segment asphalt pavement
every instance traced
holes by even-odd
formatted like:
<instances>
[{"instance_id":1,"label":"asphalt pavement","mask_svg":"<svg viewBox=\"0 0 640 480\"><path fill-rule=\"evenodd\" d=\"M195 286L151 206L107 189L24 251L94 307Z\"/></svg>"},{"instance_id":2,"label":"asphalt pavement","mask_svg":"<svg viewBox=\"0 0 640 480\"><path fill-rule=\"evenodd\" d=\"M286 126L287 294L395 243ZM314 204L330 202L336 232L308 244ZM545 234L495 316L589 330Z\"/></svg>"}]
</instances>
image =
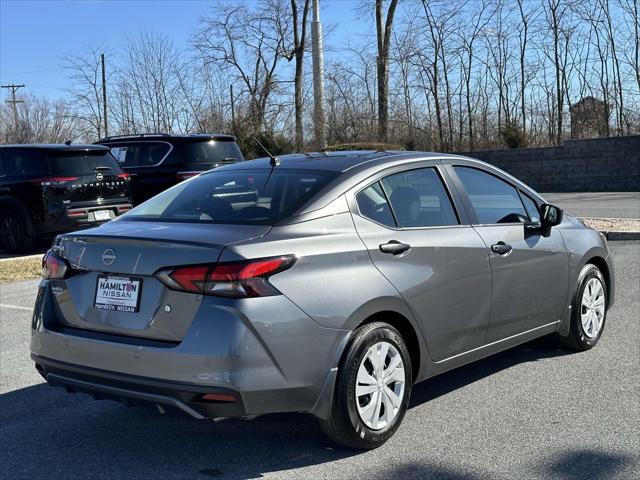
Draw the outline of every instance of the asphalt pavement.
<instances>
[{"instance_id":1,"label":"asphalt pavement","mask_svg":"<svg viewBox=\"0 0 640 480\"><path fill-rule=\"evenodd\" d=\"M595 350L570 354L544 338L461 368L414 386L411 406L399 431L389 442L375 451L361 452L334 446L324 437L313 418L300 414L269 415L252 421L230 420L219 423L195 420L178 413L160 414L152 408L127 408L115 402L99 401L46 386L29 361L29 324L37 281L0 286L0 479L124 478L129 479L245 479L249 478L332 479L354 478L451 479L640 479L640 329L638 325L640 306L640 242L613 242L612 247L617 270L616 306L609 312L605 333Z\"/></svg>"},{"instance_id":2,"label":"asphalt pavement","mask_svg":"<svg viewBox=\"0 0 640 480\"><path fill-rule=\"evenodd\" d=\"M580 217L611 218L640 218L640 192L585 192L581 193L545 193L541 195L548 201L566 210L569 214Z\"/></svg>"}]
</instances>

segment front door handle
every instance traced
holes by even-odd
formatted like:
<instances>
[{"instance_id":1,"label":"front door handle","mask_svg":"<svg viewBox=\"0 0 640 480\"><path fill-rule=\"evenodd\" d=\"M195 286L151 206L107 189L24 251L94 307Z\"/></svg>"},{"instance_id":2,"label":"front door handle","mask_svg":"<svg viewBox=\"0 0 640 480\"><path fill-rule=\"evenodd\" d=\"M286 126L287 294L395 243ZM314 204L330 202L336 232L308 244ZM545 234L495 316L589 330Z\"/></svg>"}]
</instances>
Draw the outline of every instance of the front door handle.
<instances>
[{"instance_id":1,"label":"front door handle","mask_svg":"<svg viewBox=\"0 0 640 480\"><path fill-rule=\"evenodd\" d=\"M387 243L379 245L380 251L384 253L389 253L395 255L399 255L409 250L411 247L410 245L399 242L395 240L392 240Z\"/></svg>"},{"instance_id":2,"label":"front door handle","mask_svg":"<svg viewBox=\"0 0 640 480\"><path fill-rule=\"evenodd\" d=\"M499 241L499 242L491 246L491 251L500 255L505 255L512 251L512 246L509 244L502 241Z\"/></svg>"}]
</instances>

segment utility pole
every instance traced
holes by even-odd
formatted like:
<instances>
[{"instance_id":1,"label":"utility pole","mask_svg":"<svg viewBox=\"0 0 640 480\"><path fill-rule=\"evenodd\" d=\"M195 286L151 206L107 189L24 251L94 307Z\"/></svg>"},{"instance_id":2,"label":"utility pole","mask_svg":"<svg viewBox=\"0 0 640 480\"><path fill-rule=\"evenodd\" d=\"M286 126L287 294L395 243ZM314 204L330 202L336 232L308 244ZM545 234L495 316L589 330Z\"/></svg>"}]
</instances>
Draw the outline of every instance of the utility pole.
<instances>
[{"instance_id":1,"label":"utility pole","mask_svg":"<svg viewBox=\"0 0 640 480\"><path fill-rule=\"evenodd\" d=\"M107 100L106 81L105 58L104 54L102 52L101 55L102 79L103 104L104 131L104 136L108 138L108 130L107 109Z\"/></svg>"},{"instance_id":2,"label":"utility pole","mask_svg":"<svg viewBox=\"0 0 640 480\"><path fill-rule=\"evenodd\" d=\"M323 69L323 51L322 26L320 19L319 0L313 0L312 42L313 72L314 98L314 133L316 146L320 149L324 148L326 145L324 112L323 107L324 76Z\"/></svg>"},{"instance_id":3,"label":"utility pole","mask_svg":"<svg viewBox=\"0 0 640 480\"><path fill-rule=\"evenodd\" d=\"M8 84L6 85L1 85L0 87L3 88L11 89L11 100L4 100L8 103L11 103L13 107L14 121L16 132L18 131L18 117L17 104L25 101L16 99L16 93L18 89L26 87L24 84L16 85L18 84Z\"/></svg>"}]
</instances>

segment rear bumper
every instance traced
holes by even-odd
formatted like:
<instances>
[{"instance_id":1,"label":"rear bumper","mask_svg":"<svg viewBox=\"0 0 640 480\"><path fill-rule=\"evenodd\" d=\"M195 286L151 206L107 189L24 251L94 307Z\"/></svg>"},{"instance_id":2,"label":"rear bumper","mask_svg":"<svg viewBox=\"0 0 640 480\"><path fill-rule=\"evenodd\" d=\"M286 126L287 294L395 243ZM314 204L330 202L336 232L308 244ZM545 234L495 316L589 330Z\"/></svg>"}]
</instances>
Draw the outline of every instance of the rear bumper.
<instances>
[{"instance_id":1,"label":"rear bumper","mask_svg":"<svg viewBox=\"0 0 640 480\"><path fill-rule=\"evenodd\" d=\"M106 221L113 219L133 208L131 203L127 201L120 201L111 203L96 204L96 201L89 204L78 204L49 211L48 217L51 219L36 226L37 233L48 234L56 234L69 232L84 228L95 227ZM106 211L110 212L110 218L97 221L95 217L95 211Z\"/></svg>"},{"instance_id":2,"label":"rear bumper","mask_svg":"<svg viewBox=\"0 0 640 480\"><path fill-rule=\"evenodd\" d=\"M251 416L280 412L309 412L321 417L328 415L326 396L331 401L336 367L350 331L321 327L282 295L242 302L226 301L205 297L181 341L170 342L106 333L60 325L57 295L65 296L66 291L55 293L50 281L44 280L39 287L32 324L31 353L37 368L50 384L66 386L69 391L91 392L95 396L177 407L195 417L228 417ZM233 404L208 403L197 400L205 393L230 393L237 399Z\"/></svg>"},{"instance_id":3,"label":"rear bumper","mask_svg":"<svg viewBox=\"0 0 640 480\"><path fill-rule=\"evenodd\" d=\"M177 408L197 419L246 416L246 412L243 401L239 393L231 389L157 380L68 364L32 354L37 371L44 377L51 386L61 386L71 393L86 393L97 399L108 399L120 401L128 405L143 404ZM229 398L229 400L203 400L205 394L216 394Z\"/></svg>"}]
</instances>

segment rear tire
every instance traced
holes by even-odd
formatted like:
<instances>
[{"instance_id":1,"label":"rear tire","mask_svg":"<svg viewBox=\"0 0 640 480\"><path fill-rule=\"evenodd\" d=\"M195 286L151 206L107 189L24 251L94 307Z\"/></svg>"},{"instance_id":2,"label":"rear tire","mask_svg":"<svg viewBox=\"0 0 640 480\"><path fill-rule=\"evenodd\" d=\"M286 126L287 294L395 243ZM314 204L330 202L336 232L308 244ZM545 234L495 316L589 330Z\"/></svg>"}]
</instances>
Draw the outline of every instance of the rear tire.
<instances>
[{"instance_id":1,"label":"rear tire","mask_svg":"<svg viewBox=\"0 0 640 480\"><path fill-rule=\"evenodd\" d=\"M592 348L597 344L603 333L606 321L607 305L607 285L601 272L594 264L588 264L583 267L578 277L577 286L572 302L569 335L560 337L560 341L564 347L578 351L584 351Z\"/></svg>"},{"instance_id":2,"label":"rear tire","mask_svg":"<svg viewBox=\"0 0 640 480\"><path fill-rule=\"evenodd\" d=\"M351 448L364 449L376 448L386 442L398 430L406 411L410 396L412 381L411 362L409 353L403 338L397 330L386 323L376 322L359 327L354 333L352 341L344 354L338 371L330 419L320 421L320 425L325 433L332 441Z\"/></svg>"},{"instance_id":3,"label":"rear tire","mask_svg":"<svg viewBox=\"0 0 640 480\"><path fill-rule=\"evenodd\" d=\"M32 249L35 243L34 238L28 234L27 221L19 212L5 208L0 211L0 245L9 253L21 253Z\"/></svg>"}]
</instances>

